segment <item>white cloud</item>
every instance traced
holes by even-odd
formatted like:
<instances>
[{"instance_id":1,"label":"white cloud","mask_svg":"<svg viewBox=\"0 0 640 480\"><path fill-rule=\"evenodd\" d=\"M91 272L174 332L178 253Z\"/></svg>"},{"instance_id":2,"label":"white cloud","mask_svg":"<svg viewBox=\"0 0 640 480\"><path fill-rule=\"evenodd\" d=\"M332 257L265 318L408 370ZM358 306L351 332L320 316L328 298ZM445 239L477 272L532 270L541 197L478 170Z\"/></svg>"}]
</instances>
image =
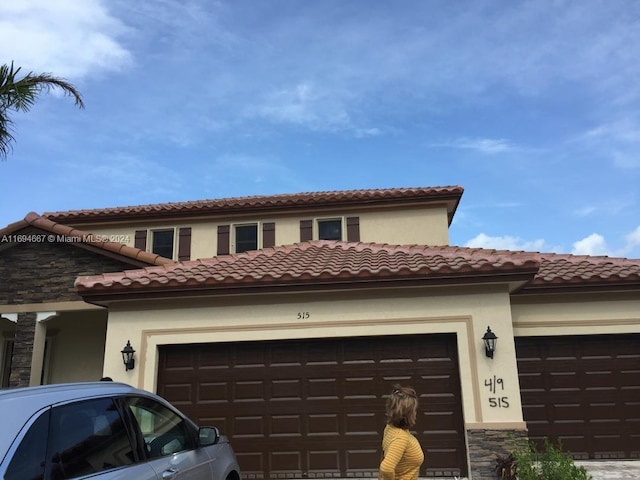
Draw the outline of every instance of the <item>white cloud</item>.
<instances>
[{"instance_id":1,"label":"white cloud","mask_svg":"<svg viewBox=\"0 0 640 480\"><path fill-rule=\"evenodd\" d=\"M624 236L622 240L623 245L618 249L611 249L604 236L597 233L593 233L584 238L573 243L570 254L579 255L622 257L637 258L640 254L640 225L635 230ZM516 236L491 236L481 233L468 241L464 246L472 248L479 248L518 251L567 253L563 247L550 245L543 239L525 240Z\"/></svg>"},{"instance_id":2,"label":"white cloud","mask_svg":"<svg viewBox=\"0 0 640 480\"><path fill-rule=\"evenodd\" d=\"M483 154L490 155L511 152L518 149L505 139L479 138L470 138L462 137L448 142L431 144L432 147L441 147L473 150Z\"/></svg>"},{"instance_id":3,"label":"white cloud","mask_svg":"<svg viewBox=\"0 0 640 480\"><path fill-rule=\"evenodd\" d=\"M635 230L625 236L625 250L630 251L637 247L640 247L640 225Z\"/></svg>"},{"instance_id":4,"label":"white cloud","mask_svg":"<svg viewBox=\"0 0 640 480\"><path fill-rule=\"evenodd\" d=\"M313 130L326 131L331 131L351 128L351 120L340 99L335 93L319 87L310 82L302 82L293 87L274 91L267 95L262 102L255 106L247 109L247 116L253 116L262 117L277 123L281 123L305 126Z\"/></svg>"},{"instance_id":5,"label":"white cloud","mask_svg":"<svg viewBox=\"0 0 640 480\"><path fill-rule=\"evenodd\" d=\"M609 255L609 250L603 236L597 233L593 233L583 239L573 243L573 248L571 253L575 255L592 255L590 256Z\"/></svg>"},{"instance_id":6,"label":"white cloud","mask_svg":"<svg viewBox=\"0 0 640 480\"><path fill-rule=\"evenodd\" d=\"M594 206L585 206L575 211L575 215L582 217L586 217L591 215L597 212L598 208Z\"/></svg>"},{"instance_id":7,"label":"white cloud","mask_svg":"<svg viewBox=\"0 0 640 480\"><path fill-rule=\"evenodd\" d=\"M640 131L635 121L629 118L625 119L621 119L610 123L600 125L587 131L584 138L593 139L602 139L620 141L628 143L640 143Z\"/></svg>"},{"instance_id":8,"label":"white cloud","mask_svg":"<svg viewBox=\"0 0 640 480\"><path fill-rule=\"evenodd\" d=\"M617 215L625 213L630 209L634 208L635 203L635 199L629 195L629 198L622 198L618 196L609 200L597 203L585 205L575 210L574 214L580 217L585 217L597 215L605 215L609 216L613 215Z\"/></svg>"},{"instance_id":9,"label":"white cloud","mask_svg":"<svg viewBox=\"0 0 640 480\"><path fill-rule=\"evenodd\" d=\"M295 86L272 91L250 106L245 109L245 118L261 118L279 124L287 124L324 132L346 132L357 138L365 138L378 136L383 133L380 128L360 126L352 118L349 111L352 94L332 89L328 86L308 81L299 83Z\"/></svg>"},{"instance_id":10,"label":"white cloud","mask_svg":"<svg viewBox=\"0 0 640 480\"><path fill-rule=\"evenodd\" d=\"M545 247L545 242L543 239L539 239L531 241L524 240L518 237L508 236L498 236L492 237L482 233L465 243L465 247L519 251L542 251Z\"/></svg>"},{"instance_id":11,"label":"white cloud","mask_svg":"<svg viewBox=\"0 0 640 480\"><path fill-rule=\"evenodd\" d=\"M102 0L56 0L22 0L18 2L0 2L0 55L6 63L14 59L16 66L23 66L25 71L45 72L70 79L74 79L106 71L118 70L131 63L131 55L116 39L126 31L122 22L110 15Z\"/></svg>"},{"instance_id":12,"label":"white cloud","mask_svg":"<svg viewBox=\"0 0 640 480\"><path fill-rule=\"evenodd\" d=\"M591 129L579 137L577 141L584 142L589 149L597 151L599 155L610 160L612 164L619 168L626 169L633 169L640 168L640 156L637 154L640 149L640 122L629 114L621 114L625 116L603 124Z\"/></svg>"}]
</instances>

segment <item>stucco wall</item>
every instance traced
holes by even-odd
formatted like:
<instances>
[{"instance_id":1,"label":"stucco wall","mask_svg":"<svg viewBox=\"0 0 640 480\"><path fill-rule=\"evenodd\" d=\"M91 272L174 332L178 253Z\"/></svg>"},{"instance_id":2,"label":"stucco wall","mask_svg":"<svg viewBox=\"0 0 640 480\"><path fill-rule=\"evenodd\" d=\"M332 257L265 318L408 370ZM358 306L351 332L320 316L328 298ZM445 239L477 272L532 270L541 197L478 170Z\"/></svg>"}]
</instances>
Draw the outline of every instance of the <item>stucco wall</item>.
<instances>
[{"instance_id":1,"label":"stucco wall","mask_svg":"<svg viewBox=\"0 0 640 480\"><path fill-rule=\"evenodd\" d=\"M513 323L516 336L569 335L609 334L624 333L640 333L640 298L636 292L611 292L598 294L592 293L561 295L543 295L514 297L512 301Z\"/></svg>"},{"instance_id":2,"label":"stucco wall","mask_svg":"<svg viewBox=\"0 0 640 480\"><path fill-rule=\"evenodd\" d=\"M110 306L104 374L155 392L157 373L157 349L158 345L303 338L438 333L457 333L465 422L469 425L504 425L508 428L523 427L508 293L503 286L460 289L417 289L401 293L390 291L375 291L345 294L340 292L290 295L246 296L223 300L156 301L153 305L114 305ZM129 339L136 350L137 364L135 371L126 372L117 354ZM493 360L485 356L482 338L489 324L500 338L499 347ZM505 398L499 407L494 400L497 396ZM488 388L486 382L490 380L497 388Z\"/></svg>"},{"instance_id":3,"label":"stucco wall","mask_svg":"<svg viewBox=\"0 0 640 480\"><path fill-rule=\"evenodd\" d=\"M215 256L217 251L217 225L241 224L259 222L275 222L276 245L288 245L300 242L300 219L328 218L354 216L360 217L360 241L368 242L399 244L447 245L449 241L447 209L443 206L439 207L398 209L394 208L376 210L328 211L312 213L296 213L273 216L252 216L218 219L208 221L196 220L189 222L182 218L177 222L140 223L135 226L108 226L82 227L97 235L101 235L133 247L135 238L135 231L141 229L153 229L191 227L191 259L208 258ZM177 234L174 239L174 252L177 248ZM146 249L150 248L149 238Z\"/></svg>"},{"instance_id":4,"label":"stucco wall","mask_svg":"<svg viewBox=\"0 0 640 480\"><path fill-rule=\"evenodd\" d=\"M102 376L104 357L105 336L107 327L107 311L92 311L62 312L59 316L45 322L47 329L47 339L49 343L50 353L47 370L48 376L45 383L56 383L99 380Z\"/></svg>"}]
</instances>

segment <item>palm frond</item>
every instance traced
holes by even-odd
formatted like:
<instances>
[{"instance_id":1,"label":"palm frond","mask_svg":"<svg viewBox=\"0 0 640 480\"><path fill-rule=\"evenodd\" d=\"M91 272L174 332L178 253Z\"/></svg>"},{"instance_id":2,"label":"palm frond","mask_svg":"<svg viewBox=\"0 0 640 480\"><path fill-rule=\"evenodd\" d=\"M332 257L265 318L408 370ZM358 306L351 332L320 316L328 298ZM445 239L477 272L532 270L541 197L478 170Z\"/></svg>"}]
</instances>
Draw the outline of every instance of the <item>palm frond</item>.
<instances>
[{"instance_id":1,"label":"palm frond","mask_svg":"<svg viewBox=\"0 0 640 480\"><path fill-rule=\"evenodd\" d=\"M8 155L12 149L12 143L15 139L9 130L12 123L10 119L5 116L1 111L0 114L0 158L5 159Z\"/></svg>"},{"instance_id":2,"label":"palm frond","mask_svg":"<svg viewBox=\"0 0 640 480\"><path fill-rule=\"evenodd\" d=\"M48 92L53 89L61 89L65 95L73 98L76 106L84 109L84 104L81 94L74 86L64 79L45 73L37 74L30 72L18 79L21 67L15 67L13 62L9 65L5 64L0 66L0 159L6 159L14 139L9 130L12 123L8 115L8 111L20 111L27 112L34 104L41 93Z\"/></svg>"}]
</instances>

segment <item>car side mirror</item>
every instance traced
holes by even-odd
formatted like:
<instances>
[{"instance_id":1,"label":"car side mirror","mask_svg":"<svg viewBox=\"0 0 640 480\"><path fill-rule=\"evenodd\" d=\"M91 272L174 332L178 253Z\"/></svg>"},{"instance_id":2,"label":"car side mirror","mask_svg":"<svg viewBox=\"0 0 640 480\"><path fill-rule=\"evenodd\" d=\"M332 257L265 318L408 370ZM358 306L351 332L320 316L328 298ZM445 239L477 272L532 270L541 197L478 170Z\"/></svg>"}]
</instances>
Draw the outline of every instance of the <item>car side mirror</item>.
<instances>
[{"instance_id":1,"label":"car side mirror","mask_svg":"<svg viewBox=\"0 0 640 480\"><path fill-rule=\"evenodd\" d=\"M220 437L220 433L217 427L201 427L198 432L199 446L209 446L218 443Z\"/></svg>"}]
</instances>

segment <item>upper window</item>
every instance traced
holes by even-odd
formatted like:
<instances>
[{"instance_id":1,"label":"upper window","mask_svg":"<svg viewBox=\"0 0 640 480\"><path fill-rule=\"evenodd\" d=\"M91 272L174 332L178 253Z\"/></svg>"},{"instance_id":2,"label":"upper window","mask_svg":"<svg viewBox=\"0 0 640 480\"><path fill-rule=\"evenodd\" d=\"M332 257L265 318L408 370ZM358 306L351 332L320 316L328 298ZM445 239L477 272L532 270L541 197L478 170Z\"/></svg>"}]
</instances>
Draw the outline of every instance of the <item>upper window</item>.
<instances>
[{"instance_id":1,"label":"upper window","mask_svg":"<svg viewBox=\"0 0 640 480\"><path fill-rule=\"evenodd\" d=\"M169 230L157 230L152 232L152 252L166 258L173 259L174 241L174 229Z\"/></svg>"},{"instance_id":2,"label":"upper window","mask_svg":"<svg viewBox=\"0 0 640 480\"><path fill-rule=\"evenodd\" d=\"M318 232L318 240L343 240L342 231L342 219L328 219L326 220L317 220Z\"/></svg>"},{"instance_id":3,"label":"upper window","mask_svg":"<svg viewBox=\"0 0 640 480\"><path fill-rule=\"evenodd\" d=\"M235 226L235 252L240 253L251 250L258 250L258 228L257 224L251 224L249 225L239 225Z\"/></svg>"}]
</instances>

